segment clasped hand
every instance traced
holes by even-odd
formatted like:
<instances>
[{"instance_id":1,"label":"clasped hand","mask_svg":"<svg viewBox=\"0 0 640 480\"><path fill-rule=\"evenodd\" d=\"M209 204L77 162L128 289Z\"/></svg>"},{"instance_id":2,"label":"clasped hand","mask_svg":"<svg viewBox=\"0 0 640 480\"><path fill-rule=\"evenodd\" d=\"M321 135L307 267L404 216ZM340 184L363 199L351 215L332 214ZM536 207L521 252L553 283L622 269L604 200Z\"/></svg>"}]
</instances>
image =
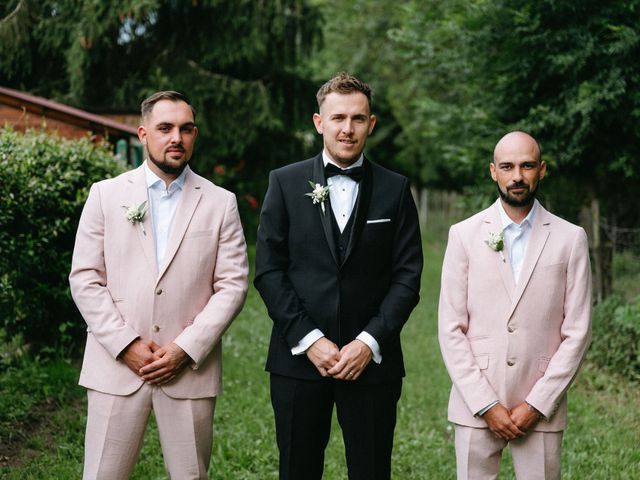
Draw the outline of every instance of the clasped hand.
<instances>
[{"instance_id":1,"label":"clasped hand","mask_svg":"<svg viewBox=\"0 0 640 480\"><path fill-rule=\"evenodd\" d=\"M310 346L306 353L308 358L312 362L323 377L331 377L342 380L356 380L361 374L371 360L373 355L370 348L363 342L357 339L342 347L342 349L338 349L337 345L325 337L322 337Z\"/></svg>"},{"instance_id":2,"label":"clasped hand","mask_svg":"<svg viewBox=\"0 0 640 480\"><path fill-rule=\"evenodd\" d=\"M189 359L188 355L177 345L173 342L161 347L152 341L148 340L137 339L126 348L121 356L122 361L135 373L147 382L156 385L163 385L173 380L185 366Z\"/></svg>"},{"instance_id":3,"label":"clasped hand","mask_svg":"<svg viewBox=\"0 0 640 480\"><path fill-rule=\"evenodd\" d=\"M538 413L530 409L527 403L523 402L510 411L502 405L498 403L488 410L483 416L490 429L497 438L501 438L508 441L525 436L527 432L536 424L539 419Z\"/></svg>"}]
</instances>

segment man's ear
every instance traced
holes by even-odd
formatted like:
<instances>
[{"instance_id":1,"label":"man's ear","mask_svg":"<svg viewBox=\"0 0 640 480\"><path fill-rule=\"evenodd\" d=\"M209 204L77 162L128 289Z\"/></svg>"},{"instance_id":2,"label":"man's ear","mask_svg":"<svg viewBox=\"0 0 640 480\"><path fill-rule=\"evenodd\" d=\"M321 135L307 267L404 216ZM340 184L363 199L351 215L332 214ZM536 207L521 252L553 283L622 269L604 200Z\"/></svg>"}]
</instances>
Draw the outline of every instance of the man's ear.
<instances>
[{"instance_id":1,"label":"man's ear","mask_svg":"<svg viewBox=\"0 0 640 480\"><path fill-rule=\"evenodd\" d=\"M489 165L490 172L492 177L493 181L497 181L495 168L495 163L491 162Z\"/></svg>"},{"instance_id":2,"label":"man's ear","mask_svg":"<svg viewBox=\"0 0 640 480\"><path fill-rule=\"evenodd\" d=\"M140 141L143 145L146 145L146 140L147 132L145 127L141 125L141 126L138 127L137 131L138 137Z\"/></svg>"},{"instance_id":3,"label":"man's ear","mask_svg":"<svg viewBox=\"0 0 640 480\"><path fill-rule=\"evenodd\" d=\"M378 118L374 115L371 115L370 118L370 123L368 132L369 136L372 132L376 123L377 119Z\"/></svg>"},{"instance_id":4,"label":"man's ear","mask_svg":"<svg viewBox=\"0 0 640 480\"><path fill-rule=\"evenodd\" d=\"M542 180L546 174L547 166L546 162L542 161L541 162L541 166L539 176L539 180Z\"/></svg>"},{"instance_id":5,"label":"man's ear","mask_svg":"<svg viewBox=\"0 0 640 480\"><path fill-rule=\"evenodd\" d=\"M314 112L313 117L313 122L318 133L322 135L323 133L322 124L322 120L320 114Z\"/></svg>"}]
</instances>

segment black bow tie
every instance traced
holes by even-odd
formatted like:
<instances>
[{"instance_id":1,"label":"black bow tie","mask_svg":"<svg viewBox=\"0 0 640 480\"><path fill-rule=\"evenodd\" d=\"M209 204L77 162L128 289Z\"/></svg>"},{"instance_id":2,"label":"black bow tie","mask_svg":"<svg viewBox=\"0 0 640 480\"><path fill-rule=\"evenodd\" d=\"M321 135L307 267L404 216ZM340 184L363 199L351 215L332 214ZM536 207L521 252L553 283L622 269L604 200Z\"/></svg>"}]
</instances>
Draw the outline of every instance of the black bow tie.
<instances>
[{"instance_id":1,"label":"black bow tie","mask_svg":"<svg viewBox=\"0 0 640 480\"><path fill-rule=\"evenodd\" d=\"M333 176L338 175L342 175L350 177L354 181L358 182L362 179L363 173L363 167L361 166L349 168L343 170L331 163L327 163L324 169L326 178L328 179Z\"/></svg>"}]
</instances>

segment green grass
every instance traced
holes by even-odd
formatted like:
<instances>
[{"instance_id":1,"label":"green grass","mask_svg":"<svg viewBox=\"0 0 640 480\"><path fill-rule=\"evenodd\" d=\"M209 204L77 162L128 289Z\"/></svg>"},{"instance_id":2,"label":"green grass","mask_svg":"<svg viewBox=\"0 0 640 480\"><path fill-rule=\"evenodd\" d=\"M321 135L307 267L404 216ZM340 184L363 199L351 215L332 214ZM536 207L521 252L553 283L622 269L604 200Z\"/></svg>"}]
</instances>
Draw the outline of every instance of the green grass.
<instances>
[{"instance_id":1,"label":"green grass","mask_svg":"<svg viewBox=\"0 0 640 480\"><path fill-rule=\"evenodd\" d=\"M218 399L214 427L214 446L209 478L235 480L249 479L264 480L277 479L277 453L267 374L263 369L271 323L256 291L251 289L245 308L224 337L224 394ZM433 242L426 245L421 302L403 331L403 336L407 373L400 403L393 461L393 478L403 480L455 479L455 459L452 430L445 418L450 383L440 356L436 335L436 312L442 249L442 242ZM569 394L569 427L565 433L562 461L563 479L632 479L640 470L640 400L636 386L606 374L587 363ZM0 471L0 477L10 479L73 479L81 476L83 430L85 421L84 402L80 401L58 411L38 434L30 436L30 447L24 454L20 466ZM141 480L166 479L156 427L153 421L148 430L140 460L131 478ZM334 418L334 426L326 457L325 479L346 479L344 452L339 429ZM515 477L505 454L501 478L510 479ZM66 367L77 375L76 366Z\"/></svg>"}]
</instances>

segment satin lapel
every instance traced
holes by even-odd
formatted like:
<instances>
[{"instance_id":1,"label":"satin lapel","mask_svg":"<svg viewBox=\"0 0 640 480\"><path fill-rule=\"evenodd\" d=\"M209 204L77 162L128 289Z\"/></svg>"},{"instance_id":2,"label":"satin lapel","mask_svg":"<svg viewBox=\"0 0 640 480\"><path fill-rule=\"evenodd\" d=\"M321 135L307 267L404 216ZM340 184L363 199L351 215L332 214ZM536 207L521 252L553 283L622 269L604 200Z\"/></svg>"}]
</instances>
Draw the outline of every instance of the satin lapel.
<instances>
[{"instance_id":1,"label":"satin lapel","mask_svg":"<svg viewBox=\"0 0 640 480\"><path fill-rule=\"evenodd\" d=\"M365 157L363 164L363 177L360 183L357 199L354 208L355 217L346 251L344 258L343 265L347 261L362 232L367 216L373 187L372 182L372 172L370 164Z\"/></svg>"},{"instance_id":2,"label":"satin lapel","mask_svg":"<svg viewBox=\"0 0 640 480\"><path fill-rule=\"evenodd\" d=\"M523 262L520 274L520 278L518 282L514 299L508 317L511 316L524 292L546 243L550 233L550 222L547 217L546 212L541 205L538 205L538 210L535 215L533 223L533 227Z\"/></svg>"},{"instance_id":3,"label":"satin lapel","mask_svg":"<svg viewBox=\"0 0 640 480\"><path fill-rule=\"evenodd\" d=\"M141 244L144 254L149 266L156 276L158 272L155 247L155 242L153 234L152 219L150 208L145 172L144 167L141 166L132 172L128 179L131 186L130 193L128 196L128 203L125 207L133 205L137 206L146 201L147 211L144 217L142 224L144 231L138 223L134 225L137 237ZM123 219L126 211L123 207Z\"/></svg>"},{"instance_id":4,"label":"satin lapel","mask_svg":"<svg viewBox=\"0 0 640 480\"><path fill-rule=\"evenodd\" d=\"M335 263L338 264L338 260L333 234L333 229L331 219L331 207L329 198L324 203L325 208L324 214L320 205L316 205L318 213L330 251ZM312 182L322 185L327 185L327 183L324 172L324 166L322 157L322 153L315 158L313 163Z\"/></svg>"},{"instance_id":5,"label":"satin lapel","mask_svg":"<svg viewBox=\"0 0 640 480\"><path fill-rule=\"evenodd\" d=\"M164 265L159 275L158 280L163 276L168 267L171 263L183 239L189 224L202 195L201 188L197 179L191 171L188 171L186 175L182 193L176 212L167 246Z\"/></svg>"},{"instance_id":6,"label":"satin lapel","mask_svg":"<svg viewBox=\"0 0 640 480\"><path fill-rule=\"evenodd\" d=\"M505 245L502 255L498 252L491 251L491 255L494 257L496 267L499 271L506 291L511 302L513 303L515 290L515 282L509 260L509 255ZM496 235L502 232L502 224L497 206L495 204L488 209L484 221L484 226L482 238L485 248L490 249L488 245L484 244L484 241L489 239L492 234Z\"/></svg>"}]
</instances>

